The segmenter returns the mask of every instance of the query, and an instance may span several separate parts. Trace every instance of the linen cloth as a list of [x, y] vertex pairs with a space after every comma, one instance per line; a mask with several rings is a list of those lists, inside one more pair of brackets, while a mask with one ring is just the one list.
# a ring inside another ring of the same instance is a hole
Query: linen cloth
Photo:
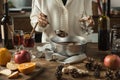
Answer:
[[54, 60], [55, 60], [60, 63], [66, 64], [70, 64], [79, 62], [87, 58], [86, 54], [85, 53], [81, 53], [77, 55], [70, 56], [66, 56], [58, 53], [55, 53], [52, 48], [51, 44], [46, 44], [43, 46], [38, 46], [37, 49], [40, 53], [38, 54], [42, 55], [38, 57], [43, 57], [44, 54], [45, 59], [49, 61]]

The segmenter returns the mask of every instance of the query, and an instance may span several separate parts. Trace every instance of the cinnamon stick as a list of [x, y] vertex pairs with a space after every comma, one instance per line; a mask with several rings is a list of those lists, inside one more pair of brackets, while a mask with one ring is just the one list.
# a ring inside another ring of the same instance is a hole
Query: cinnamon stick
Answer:
[[38, 22], [37, 22], [32, 30], [30, 34], [30, 36], [31, 38], [33, 34], [35, 31], [36, 26], [37, 27]]

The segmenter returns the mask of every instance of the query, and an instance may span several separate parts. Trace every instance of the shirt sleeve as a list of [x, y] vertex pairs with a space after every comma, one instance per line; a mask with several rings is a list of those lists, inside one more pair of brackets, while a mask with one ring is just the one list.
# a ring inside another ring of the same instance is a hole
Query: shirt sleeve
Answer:
[[[41, 12], [40, 13], [41, 9], [40, 4], [41, 0], [32, 0], [32, 8], [30, 16], [30, 22], [33, 28], [38, 21], [38, 16]], [[38, 24], [35, 30], [39, 32], [42, 32], [44, 29]]]
[[88, 16], [92, 16], [93, 15], [92, 6], [92, 0], [84, 0], [85, 2], [84, 1], [84, 6], [85, 14]]

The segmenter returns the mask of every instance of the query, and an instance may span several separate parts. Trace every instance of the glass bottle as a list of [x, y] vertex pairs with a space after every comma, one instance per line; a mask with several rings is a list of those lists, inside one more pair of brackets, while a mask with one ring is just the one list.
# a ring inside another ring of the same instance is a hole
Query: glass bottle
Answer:
[[1, 20], [1, 31], [2, 43], [3, 47], [7, 48], [8, 49], [13, 49], [14, 48], [13, 41], [13, 31], [14, 33], [13, 29], [14, 31], [13, 23], [13, 19], [9, 16], [8, 12], [9, 14], [8, 5], [8, 1], [6, 0], [4, 0], [4, 15]]
[[103, 4], [102, 2], [103, 6], [102, 15], [99, 17], [98, 22], [98, 49], [102, 51], [105, 51], [110, 49], [110, 20], [108, 16], [107, 15], [107, 6], [106, 2], [107, 4], [106, 0], [102, 0]]
[[120, 56], [120, 24], [117, 24], [113, 26], [111, 36], [111, 53], [116, 54]]

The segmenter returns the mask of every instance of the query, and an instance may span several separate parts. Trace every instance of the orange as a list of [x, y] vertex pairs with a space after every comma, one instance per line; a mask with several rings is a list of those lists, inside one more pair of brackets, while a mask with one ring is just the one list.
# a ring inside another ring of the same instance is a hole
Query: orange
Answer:
[[33, 72], [36, 66], [36, 63], [32, 62], [26, 62], [28, 63], [23, 63], [18, 65], [18, 69], [21, 73], [25, 74], [29, 74], [29, 73]]
[[4, 65], [3, 66], [7, 64], [7, 62], [9, 62], [10, 61], [12, 56], [8, 49], [6, 48], [0, 48], [0, 65]]

